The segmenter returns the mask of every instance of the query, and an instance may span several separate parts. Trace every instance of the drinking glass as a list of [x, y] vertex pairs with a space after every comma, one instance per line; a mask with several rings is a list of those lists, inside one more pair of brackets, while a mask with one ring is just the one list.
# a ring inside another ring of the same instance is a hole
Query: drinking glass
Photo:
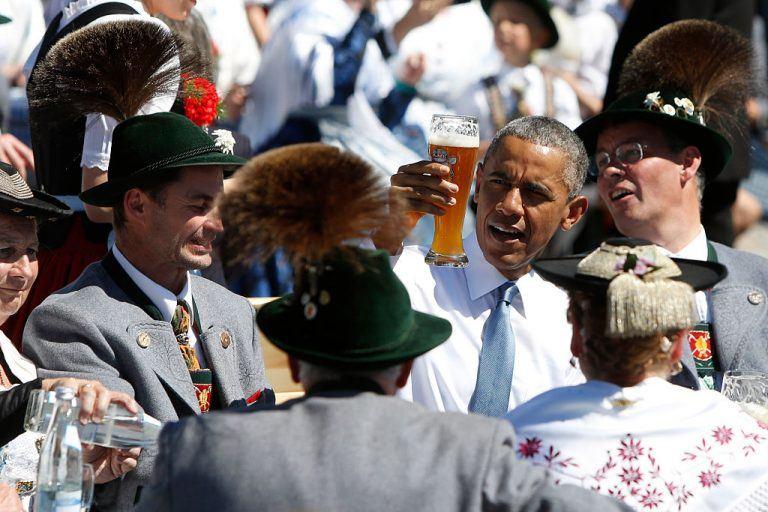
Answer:
[[754, 417], [763, 422], [768, 423], [768, 374], [756, 371], [740, 370], [730, 370], [725, 372], [723, 380], [722, 393], [724, 396], [738, 403], [747, 412]]
[[50, 425], [56, 403], [55, 402], [55, 392], [39, 389], [31, 392], [30, 394], [24, 419], [24, 426], [25, 430], [42, 434], [46, 433]]
[[88, 512], [92, 504], [94, 492], [94, 473], [92, 465], [85, 462], [82, 467], [82, 489], [80, 511], [83, 512]]
[[431, 160], [451, 167], [449, 181], [458, 185], [459, 190], [455, 197], [456, 204], [447, 208], [443, 216], [435, 216], [435, 233], [431, 247], [425, 258], [426, 263], [437, 266], [464, 267], [469, 263], [462, 244], [462, 229], [479, 146], [479, 133], [477, 119], [473, 117], [437, 114], [432, 117], [429, 139], [429, 152]]

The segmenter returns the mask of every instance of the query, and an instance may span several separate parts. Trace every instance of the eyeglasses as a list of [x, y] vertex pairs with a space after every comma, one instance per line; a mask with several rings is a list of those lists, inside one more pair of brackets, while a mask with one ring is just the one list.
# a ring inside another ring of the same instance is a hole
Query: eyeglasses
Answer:
[[[649, 147], [636, 142], [629, 142], [619, 145], [614, 151], [614, 156], [617, 161], [625, 165], [637, 163], [644, 158], [644, 150]], [[595, 154], [594, 159], [598, 174], [601, 175], [607, 169], [611, 162], [612, 158], [611, 154], [607, 152], [600, 152]]]

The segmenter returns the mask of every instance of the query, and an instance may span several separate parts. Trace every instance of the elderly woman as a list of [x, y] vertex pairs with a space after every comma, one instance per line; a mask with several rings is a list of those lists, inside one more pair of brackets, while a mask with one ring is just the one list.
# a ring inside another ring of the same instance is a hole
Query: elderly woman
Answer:
[[[0, 330], [0, 445], [5, 445], [0, 452], [0, 473], [5, 478], [16, 480], [34, 480], [37, 464], [37, 435], [23, 432], [22, 422], [29, 397], [35, 389], [52, 390], [61, 385], [75, 389], [80, 399], [80, 420], [84, 422], [93, 420], [98, 421], [105, 413], [110, 402], [118, 402], [134, 413], [138, 410], [136, 402], [126, 394], [108, 391], [100, 382], [68, 378], [37, 379], [35, 366], [20, 353]], [[42, 192], [30, 189], [15, 169], [7, 164], [0, 162], [0, 326], [18, 310], [25, 301], [38, 272], [36, 253], [38, 248], [37, 223], [65, 217], [71, 213], [65, 204]], [[107, 482], [135, 468], [138, 450], [122, 451], [94, 447], [83, 450], [84, 461], [93, 464], [97, 483]]]
[[535, 266], [543, 277], [568, 290], [570, 297], [569, 317], [573, 329], [571, 351], [589, 382], [545, 392], [507, 414], [518, 435], [518, 456], [546, 467], [560, 483], [575, 484], [617, 497], [639, 510], [676, 510], [721, 511], [738, 502], [736, 510], [750, 510], [750, 500], [763, 508], [768, 491], [768, 426], [749, 416], [736, 404], [714, 391], [694, 391], [667, 383], [668, 376], [679, 371], [683, 343], [688, 343], [688, 328], [694, 324], [694, 290], [708, 289], [726, 275], [725, 267], [716, 263], [669, 259], [650, 243], [631, 239], [611, 239], [588, 256], [539, 261]]

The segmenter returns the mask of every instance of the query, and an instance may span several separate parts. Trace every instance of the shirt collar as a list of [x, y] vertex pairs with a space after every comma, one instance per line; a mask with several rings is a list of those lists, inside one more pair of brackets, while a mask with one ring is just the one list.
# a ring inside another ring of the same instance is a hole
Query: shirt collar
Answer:
[[660, 247], [663, 254], [671, 257], [688, 259], [702, 261], [708, 261], [708, 250], [706, 234], [703, 226], [701, 226], [698, 234], [693, 240], [682, 249], [676, 253], [672, 253], [665, 249]]
[[180, 293], [176, 295], [169, 290], [154, 282], [135, 267], [120, 251], [116, 243], [112, 249], [114, 255], [117, 262], [125, 271], [131, 279], [152, 302], [159, 310], [165, 320], [169, 322], [172, 320], [178, 300], [184, 300], [192, 308], [192, 297], [191, 282], [188, 271], [186, 274], [186, 282]]
[[464, 269], [470, 298], [475, 300], [494, 290], [503, 284], [508, 281], [499, 271], [486, 260], [477, 240], [476, 232], [474, 231], [464, 239], [463, 242], [469, 263]]
[[[470, 299], [474, 301], [494, 291], [500, 286], [509, 281], [492, 265], [486, 260], [479, 246], [475, 230], [462, 241], [470, 264], [464, 269]], [[547, 284], [533, 269], [515, 281], [525, 308], [526, 297], [533, 297], [536, 288]]]

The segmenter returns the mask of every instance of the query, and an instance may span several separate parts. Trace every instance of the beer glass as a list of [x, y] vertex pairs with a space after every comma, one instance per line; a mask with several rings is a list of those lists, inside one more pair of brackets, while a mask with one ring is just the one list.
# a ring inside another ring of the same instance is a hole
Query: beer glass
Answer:
[[429, 138], [429, 152], [431, 160], [448, 166], [451, 170], [449, 181], [458, 185], [459, 190], [455, 197], [456, 204], [445, 209], [444, 215], [435, 217], [435, 233], [431, 247], [425, 258], [426, 263], [437, 266], [464, 267], [468, 264], [468, 259], [464, 251], [462, 241], [462, 229], [479, 146], [479, 135], [477, 119], [473, 117], [437, 114], [432, 117]]

